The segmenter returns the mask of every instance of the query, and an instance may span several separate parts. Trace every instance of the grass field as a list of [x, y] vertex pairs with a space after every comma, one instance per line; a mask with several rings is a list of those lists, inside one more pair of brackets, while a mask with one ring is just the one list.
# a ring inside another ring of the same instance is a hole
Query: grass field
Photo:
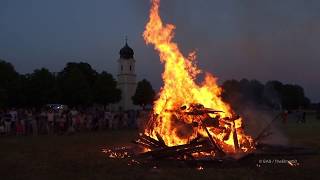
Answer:
[[[316, 155], [300, 157], [291, 157], [299, 159], [300, 166], [296, 167], [284, 166], [273, 166], [259, 167], [248, 165], [224, 168], [214, 167], [206, 167], [201, 171], [191, 167], [177, 167], [171, 166], [154, 169], [151, 167], [128, 166], [126, 160], [120, 160], [108, 159], [101, 149], [105, 147], [127, 144], [134, 138], [137, 132], [130, 130], [124, 130], [122, 131], [112, 131], [88, 133], [82, 133], [69, 136], [63, 136], [11, 137], [0, 137], [0, 180], [21, 179], [25, 180], [32, 179], [50, 179], [59, 180], [103, 179], [107, 180], [112, 179], [180, 179], [247, 179], [319, 179], [320, 159], [320, 155]], [[310, 116], [307, 124], [298, 124], [291, 122], [286, 125], [279, 125], [289, 139], [290, 144], [301, 145], [311, 147], [316, 149], [320, 149], [320, 121]]]

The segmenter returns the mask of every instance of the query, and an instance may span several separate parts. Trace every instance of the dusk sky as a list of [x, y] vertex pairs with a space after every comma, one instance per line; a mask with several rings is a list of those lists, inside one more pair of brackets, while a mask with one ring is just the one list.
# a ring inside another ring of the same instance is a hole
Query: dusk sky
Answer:
[[[218, 77], [221, 81], [229, 79], [255, 79], [265, 82], [269, 80], [278, 80], [285, 83], [299, 84], [305, 88], [306, 95], [314, 102], [320, 102], [320, 0], [267, 0], [261, 1], [249, 0], [161, 0], [161, 15], [166, 23], [172, 23], [176, 25], [176, 40], [186, 56], [191, 50], [196, 50], [198, 55], [198, 63], [201, 69], [212, 73]], [[54, 72], [62, 70], [66, 63], [71, 61], [75, 62], [84, 61], [92, 65], [94, 69], [100, 71], [105, 70], [115, 75], [119, 50], [124, 44], [125, 35], [129, 36], [128, 44], [134, 49], [138, 76], [139, 79], [145, 78], [151, 81], [156, 89], [160, 89], [162, 67], [157, 53], [152, 46], [146, 46], [142, 37], [145, 24], [148, 19], [150, 5], [149, 0], [0, 0], [0, 58], [12, 63], [20, 73], [29, 73], [38, 68], [45, 67]]]

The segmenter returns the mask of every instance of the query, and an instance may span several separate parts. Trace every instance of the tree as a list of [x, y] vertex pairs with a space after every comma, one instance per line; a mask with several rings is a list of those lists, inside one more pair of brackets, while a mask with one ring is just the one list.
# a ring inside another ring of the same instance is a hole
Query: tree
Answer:
[[228, 80], [224, 82], [222, 86], [224, 91], [222, 95], [225, 101], [231, 104], [235, 109], [239, 109], [245, 105], [254, 104], [254, 105], [261, 104], [263, 103], [262, 94], [263, 94], [264, 86], [263, 84], [256, 80], [251, 80], [243, 79], [239, 81], [235, 80]]
[[88, 63], [84, 63], [80, 62], [81, 63], [67, 63], [66, 67], [58, 74], [58, 85], [60, 89], [60, 99], [63, 103], [75, 106], [76, 105], [88, 105], [93, 103], [93, 98], [92, 87], [97, 77], [97, 73]]
[[6, 90], [4, 88], [0, 88], [0, 108], [5, 106], [7, 104], [8, 100], [8, 96]]
[[306, 97], [304, 93], [304, 89], [300, 86], [299, 85], [285, 84], [280, 83], [282, 82], [276, 81], [270, 81], [266, 83], [264, 93], [264, 98], [266, 103], [271, 106], [275, 107], [279, 106], [283, 108], [290, 109], [296, 109], [302, 107], [306, 107], [310, 105], [310, 100]]
[[281, 82], [277, 81], [268, 81], [265, 85], [263, 95], [264, 102], [269, 106], [275, 108], [282, 108], [282, 89], [283, 85]]
[[102, 73], [98, 74], [98, 75], [93, 87], [94, 95], [94, 100], [95, 102], [100, 104], [107, 105], [111, 103], [115, 103], [121, 100], [121, 93], [120, 89], [117, 89], [117, 83], [115, 79], [114, 79], [112, 75], [104, 71]]
[[137, 105], [142, 106], [143, 109], [145, 109], [145, 106], [149, 104], [152, 104], [155, 96], [155, 91], [154, 91], [150, 82], [145, 79], [141, 80], [143, 81], [138, 82], [137, 88], [135, 93], [133, 97], [132, 98], [134, 104]]
[[11, 85], [12, 81], [15, 81], [17, 79], [19, 75], [15, 70], [14, 66], [12, 64], [0, 59], [0, 87], [3, 88], [7, 88]]
[[309, 105], [310, 104], [310, 100], [309, 99], [305, 97], [304, 90], [301, 86], [297, 85], [285, 84], [282, 89], [282, 102], [283, 106], [289, 109], [296, 109], [301, 107], [305, 107]]
[[19, 94], [20, 88], [19, 83], [20, 85], [19, 80], [20, 76], [19, 75], [15, 70], [14, 66], [10, 63], [6, 62], [5, 61], [0, 59], [0, 101], [1, 101], [0, 105], [5, 106], [15, 106], [19, 103], [18, 102], [17, 94]]
[[41, 69], [37, 69], [31, 74], [26, 75], [26, 91], [28, 99], [29, 105], [37, 106], [38, 107], [45, 104], [57, 102], [57, 91], [56, 80], [55, 76], [47, 69], [43, 68]]
[[242, 97], [240, 85], [239, 81], [235, 80], [228, 80], [224, 82], [222, 86], [223, 87], [223, 91], [222, 96], [224, 100], [225, 101], [231, 104], [233, 107], [234, 108], [238, 106], [240, 106]]
[[[263, 97], [264, 85], [260, 82], [257, 80], [251, 80], [245, 85], [247, 85], [243, 90], [242, 88], [242, 93], [243, 93], [248, 102], [258, 105], [263, 103]], [[241, 80], [240, 83], [242, 82]]]

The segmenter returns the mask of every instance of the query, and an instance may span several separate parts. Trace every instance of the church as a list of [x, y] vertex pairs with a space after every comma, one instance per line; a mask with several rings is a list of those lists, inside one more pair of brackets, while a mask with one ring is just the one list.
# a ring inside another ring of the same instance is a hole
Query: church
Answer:
[[136, 79], [135, 66], [134, 52], [132, 48], [128, 45], [127, 38], [125, 44], [121, 49], [119, 53], [120, 54], [120, 58], [118, 60], [118, 66], [117, 83], [118, 87], [121, 91], [121, 98], [120, 102], [116, 105], [118, 110], [120, 110], [120, 109], [124, 111], [136, 109], [139, 107], [135, 105], [134, 106], [132, 99], [132, 97], [135, 93], [137, 85]]

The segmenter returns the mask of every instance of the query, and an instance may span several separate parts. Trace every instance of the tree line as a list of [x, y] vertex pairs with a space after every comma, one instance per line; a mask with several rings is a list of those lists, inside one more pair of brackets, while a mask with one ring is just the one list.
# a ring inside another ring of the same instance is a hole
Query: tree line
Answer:
[[[121, 91], [117, 87], [117, 82], [110, 72], [103, 71], [100, 73], [93, 69], [90, 64], [82, 62], [78, 63], [72, 62], [67, 63], [65, 67], [60, 72], [54, 73], [45, 68], [37, 69], [28, 74], [19, 74], [11, 63], [5, 61], [0, 59], [0, 107], [41, 107], [47, 104], [64, 104], [72, 106], [86, 106], [94, 104], [106, 105], [119, 102], [121, 98]], [[142, 81], [138, 82], [138, 86], [135, 94], [132, 98], [134, 104], [139, 105], [143, 107], [152, 103], [155, 95], [155, 93], [151, 85], [147, 80], [143, 79]]]
[[48, 69], [44, 68], [34, 70], [32, 73], [23, 75], [16, 72], [16, 71], [12, 64], [11, 64], [2, 60], [0, 62], [0, 106], [19, 107], [38, 107], [50, 103], [59, 103], [71, 105], [88, 105], [93, 103], [97, 103], [105, 105], [119, 101], [121, 97], [121, 91], [116, 86], [116, 81], [111, 74], [104, 71], [100, 73], [96, 72], [88, 63], [75, 63], [71, 62], [67, 63], [63, 70], [57, 73], [51, 73]]
[[[40, 107], [49, 103], [55, 103], [64, 104], [72, 106], [77, 106], [81, 105], [86, 106], [96, 104], [106, 105], [118, 102], [121, 98], [121, 91], [117, 87], [117, 82], [111, 74], [105, 71], [100, 73], [95, 70], [87, 63], [82, 62], [78, 63], [73, 62], [69, 62], [60, 72], [54, 73], [45, 68], [37, 69], [28, 74], [19, 74], [11, 63], [5, 61], [0, 59], [0, 107]], [[223, 91], [222, 97], [225, 101], [230, 103], [235, 108], [239, 108], [250, 105], [271, 107], [272, 108], [295, 109], [302, 107], [309, 107], [310, 101], [305, 95], [304, 90], [301, 86], [293, 84], [284, 84], [278, 81], [269, 81], [264, 84], [256, 80], [251, 80], [243, 79], [241, 80], [228, 80], [222, 83]], [[145, 80], [138, 82], [135, 95], [132, 98], [134, 104], [144, 107], [152, 103], [155, 97], [155, 93], [149, 81]]]
[[310, 101], [305, 95], [304, 90], [301, 86], [294, 84], [285, 84], [278, 81], [269, 81], [264, 84], [256, 80], [251, 80], [243, 79], [239, 81], [237, 80], [228, 80], [224, 82], [222, 86], [224, 91], [222, 95], [224, 100], [230, 103], [234, 108], [241, 109], [242, 107], [250, 105], [262, 107], [269, 107], [279, 109], [293, 109], [306, 108], [310, 106]]

